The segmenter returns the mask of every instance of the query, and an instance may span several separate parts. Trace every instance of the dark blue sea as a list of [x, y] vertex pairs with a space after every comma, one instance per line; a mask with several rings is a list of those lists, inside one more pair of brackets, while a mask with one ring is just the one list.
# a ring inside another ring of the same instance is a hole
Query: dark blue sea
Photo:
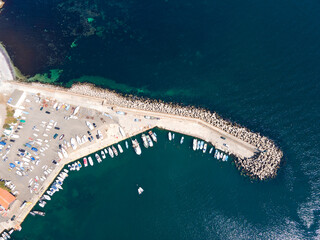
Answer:
[[[31, 1], [7, 0], [0, 14], [0, 40], [6, 47], [16, 67], [33, 81], [41, 81], [69, 87], [76, 82], [91, 82], [101, 87], [127, 93], [189, 105], [201, 106], [219, 113], [222, 117], [241, 124], [274, 140], [285, 154], [277, 178], [263, 182], [253, 181], [240, 175], [232, 162], [220, 162], [207, 155], [193, 152], [188, 144], [192, 139], [186, 138], [184, 145], [174, 142], [168, 143], [165, 131], [157, 130], [160, 142], [152, 149], [144, 150], [141, 158], [128, 149], [122, 156], [70, 174], [64, 185], [64, 190], [56, 194], [45, 208], [46, 216], [42, 218], [29, 216], [22, 225], [22, 231], [13, 235], [15, 239], [41, 240], [54, 239], [124, 239], [195, 239], [320, 239], [320, 95], [320, 2], [315, 0], [224, 1], [210, 0], [154, 0], [146, 1], [124, 0], [35, 0]], [[136, 184], [142, 185], [146, 192], [138, 197]]]

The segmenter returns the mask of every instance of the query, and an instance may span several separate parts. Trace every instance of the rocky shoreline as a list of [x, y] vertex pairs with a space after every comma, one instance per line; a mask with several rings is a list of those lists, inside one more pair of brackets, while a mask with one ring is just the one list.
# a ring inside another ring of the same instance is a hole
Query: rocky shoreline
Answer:
[[70, 88], [65, 88], [52, 85], [37, 83], [31, 83], [35, 85], [57, 89], [83, 95], [104, 99], [104, 103], [121, 107], [131, 108], [161, 113], [171, 114], [198, 119], [202, 120], [256, 147], [257, 151], [253, 157], [249, 158], [242, 158], [233, 153], [235, 156], [235, 164], [240, 171], [252, 178], [263, 180], [275, 177], [280, 166], [280, 163], [284, 153], [277, 147], [273, 141], [264, 136], [262, 136], [258, 133], [255, 133], [244, 127], [221, 118], [217, 113], [209, 111], [208, 110], [191, 106], [182, 106], [177, 104], [167, 103], [160, 101], [129, 95], [124, 96], [116, 92], [105, 89], [98, 88], [91, 84], [75, 84]]

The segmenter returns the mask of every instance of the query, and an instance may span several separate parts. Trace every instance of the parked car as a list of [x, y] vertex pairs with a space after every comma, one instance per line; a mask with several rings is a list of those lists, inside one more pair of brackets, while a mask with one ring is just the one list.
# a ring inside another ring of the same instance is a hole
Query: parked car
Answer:
[[44, 113], [51, 114], [49, 113], [51, 112], [47, 111]]
[[55, 135], [54, 133], [53, 139], [56, 139], [58, 135], [57, 132]]

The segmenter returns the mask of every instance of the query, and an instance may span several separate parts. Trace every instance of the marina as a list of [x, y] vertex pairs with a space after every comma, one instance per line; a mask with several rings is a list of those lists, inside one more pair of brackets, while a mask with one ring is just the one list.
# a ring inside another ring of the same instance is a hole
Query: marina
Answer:
[[[85, 85], [77, 85], [68, 90], [55, 87], [50, 87], [39, 84], [28, 84], [11, 81], [2, 81], [1, 83], [4, 95], [10, 96], [14, 91], [20, 94], [20, 100], [14, 106], [18, 111], [19, 125], [13, 125], [10, 131], [27, 129], [27, 136], [33, 136], [26, 142], [17, 141], [27, 147], [27, 157], [22, 153], [26, 149], [19, 146], [22, 150], [21, 158], [25, 162], [23, 167], [16, 170], [17, 187], [20, 191], [16, 193], [17, 199], [11, 207], [10, 215], [15, 217], [13, 221], [0, 224], [1, 229], [19, 229], [20, 225], [37, 202], [39, 207], [44, 208], [51, 197], [57, 192], [63, 189], [62, 185], [66, 177], [67, 171], [79, 171], [88, 164], [83, 158], [88, 158], [90, 166], [94, 165], [94, 160], [99, 164], [103, 164], [101, 159], [116, 158], [124, 152], [120, 142], [125, 141], [126, 149], [130, 148], [130, 142], [135, 153], [139, 156], [143, 154], [143, 150], [153, 148], [158, 139], [155, 128], [163, 129], [168, 131], [168, 142], [176, 142], [181, 145], [188, 144], [191, 149], [207, 154], [208, 145], [216, 150], [210, 153], [216, 160], [228, 161], [229, 155], [235, 156], [236, 164], [240, 170], [247, 165], [240, 164], [251, 162], [258, 165], [263, 158], [275, 161], [271, 168], [250, 168], [250, 171], [243, 170], [247, 175], [261, 179], [275, 176], [283, 153], [263, 137], [263, 145], [253, 145], [254, 140], [259, 142], [259, 136], [249, 132], [245, 134], [253, 134], [249, 141], [244, 141], [241, 137], [232, 135], [221, 127], [214, 126], [210, 119], [202, 120], [202, 116], [210, 116], [214, 119], [216, 113], [209, 113], [198, 109], [188, 110], [179, 106], [157, 105], [151, 102], [146, 105], [140, 100], [132, 101], [114, 93], [102, 92], [109, 94], [108, 103], [97, 96], [88, 96], [88, 92], [98, 94], [100, 90], [94, 89]], [[36, 175], [30, 178], [29, 191], [25, 193], [21, 193], [24, 184], [19, 178], [26, 176], [25, 169], [31, 172], [39, 165], [43, 172], [35, 171]], [[175, 114], [174, 110], [182, 108], [181, 112], [192, 112], [194, 116]], [[34, 115], [35, 108], [41, 114], [41, 120], [29, 117]], [[56, 149], [49, 152], [49, 162], [42, 161], [49, 149]], [[21, 209], [16, 207], [26, 200], [30, 203]], [[195, 138], [188, 143], [184, 139], [184, 134]], [[76, 131], [73, 127], [71, 133], [68, 124], [78, 127]], [[29, 131], [29, 121], [33, 122], [34, 127]], [[3, 158], [11, 156], [8, 150]], [[15, 134], [10, 133], [8, 138], [14, 138]], [[182, 134], [178, 140], [174, 137], [178, 134]], [[266, 146], [271, 151], [266, 155]], [[28, 167], [32, 159], [34, 166]], [[27, 114], [23, 109], [29, 108]], [[10, 165], [13, 170], [17, 166]], [[78, 106], [72, 106], [75, 101]], [[11, 174], [6, 173], [10, 179]], [[262, 164], [267, 164], [266, 159]], [[95, 156], [89, 156], [92, 152]], [[35, 107], [30, 108], [30, 104]], [[143, 144], [144, 149], [140, 149]]]

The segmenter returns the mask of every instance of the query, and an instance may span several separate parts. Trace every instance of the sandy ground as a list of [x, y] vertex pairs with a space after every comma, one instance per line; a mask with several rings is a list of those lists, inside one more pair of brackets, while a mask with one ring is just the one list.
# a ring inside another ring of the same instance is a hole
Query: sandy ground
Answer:
[[4, 51], [0, 45], [0, 81], [5, 80], [13, 80], [14, 78], [10, 69], [10, 65], [9, 67], [8, 62], [4, 53]]

